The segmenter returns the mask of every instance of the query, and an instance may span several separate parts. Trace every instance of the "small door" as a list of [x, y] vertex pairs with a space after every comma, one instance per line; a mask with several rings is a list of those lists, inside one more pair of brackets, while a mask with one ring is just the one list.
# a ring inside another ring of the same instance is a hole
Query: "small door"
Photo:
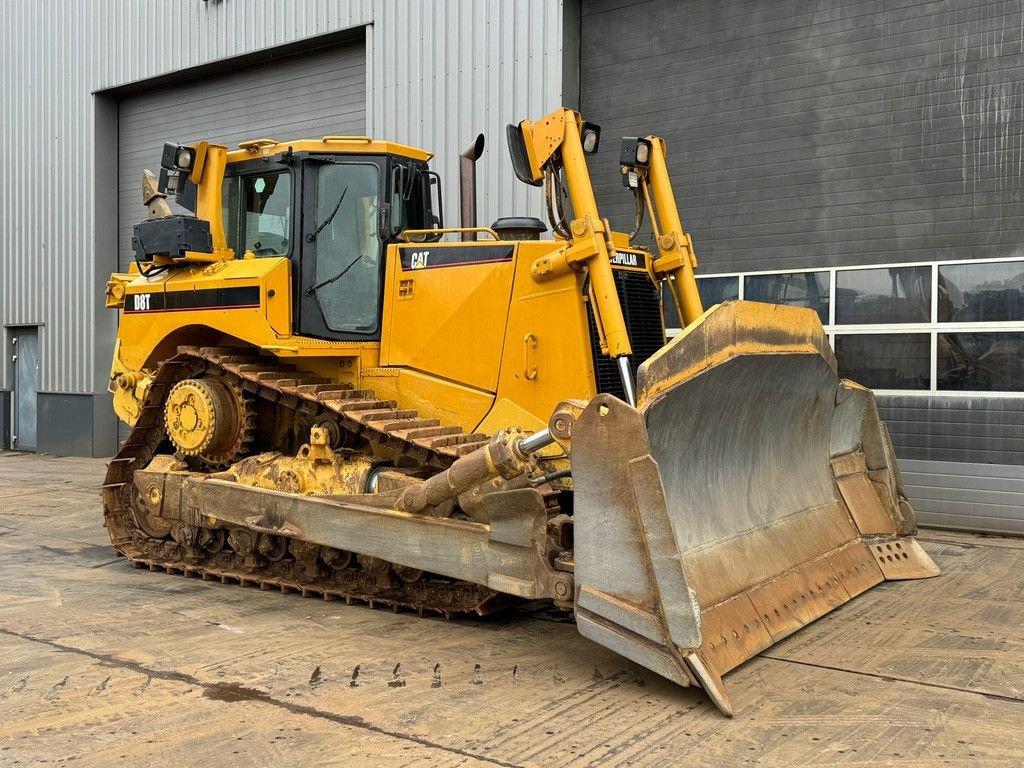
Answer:
[[38, 330], [34, 328], [18, 328], [11, 331], [11, 357], [13, 364], [13, 408], [14, 412], [13, 427], [11, 438], [13, 449], [32, 451], [37, 449], [37, 399], [39, 379]]

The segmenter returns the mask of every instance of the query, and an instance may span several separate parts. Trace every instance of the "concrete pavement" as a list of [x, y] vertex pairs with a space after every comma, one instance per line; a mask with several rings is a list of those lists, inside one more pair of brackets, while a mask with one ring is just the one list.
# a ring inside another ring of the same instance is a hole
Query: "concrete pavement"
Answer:
[[816, 765], [1024, 765], [1024, 541], [925, 531], [921, 540], [945, 573], [936, 580], [883, 584], [791, 637], [726, 677], [738, 716], [726, 720], [698, 691], [677, 688], [580, 637], [572, 624], [547, 621], [522, 610], [493, 618], [447, 622], [134, 569], [109, 549], [98, 494], [103, 462], [0, 452], [0, 765], [390, 765], [415, 766]]

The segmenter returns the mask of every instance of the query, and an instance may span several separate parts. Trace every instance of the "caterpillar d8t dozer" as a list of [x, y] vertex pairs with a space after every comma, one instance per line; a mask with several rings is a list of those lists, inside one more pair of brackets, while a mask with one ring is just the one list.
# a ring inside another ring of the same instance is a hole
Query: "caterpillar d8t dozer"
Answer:
[[[513, 170], [524, 183], [545, 187], [553, 239], [541, 239], [537, 219], [500, 220], [493, 228], [475, 227], [471, 189], [463, 197], [463, 228], [443, 229], [439, 188], [426, 151], [364, 137], [248, 141], [234, 151], [211, 143], [166, 144], [159, 181], [148, 171], [143, 187], [149, 215], [134, 231], [135, 266], [109, 281], [107, 303], [121, 312], [110, 382], [116, 412], [132, 431], [109, 467], [103, 494], [107, 527], [115, 548], [139, 566], [447, 616], [494, 611], [517, 600], [546, 600], [575, 617], [580, 633], [680, 685], [700, 685], [724, 713], [732, 710], [720, 676], [774, 643], [883, 580], [929, 577], [938, 571], [914, 538], [915, 521], [870, 391], [837, 376], [835, 358], [813, 310], [738, 301], [703, 309], [695, 284], [692, 239], [683, 231], [666, 168], [664, 141], [656, 137], [623, 139], [620, 170], [640, 219], [649, 211], [656, 247], [652, 253], [610, 228], [597, 209], [585, 156], [597, 148], [599, 129], [561, 108], [537, 122], [508, 127]], [[686, 328], [666, 344], [662, 300], [664, 285]], [[462, 155], [468, 181], [483, 137]], [[196, 215], [174, 215], [167, 194]]]

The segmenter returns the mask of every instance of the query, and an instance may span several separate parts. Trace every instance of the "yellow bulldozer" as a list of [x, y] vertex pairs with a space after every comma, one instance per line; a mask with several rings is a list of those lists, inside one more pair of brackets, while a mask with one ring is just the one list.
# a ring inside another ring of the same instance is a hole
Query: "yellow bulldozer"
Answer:
[[[563, 107], [537, 121], [507, 127], [514, 174], [526, 184], [545, 188], [551, 239], [538, 218], [501, 219], [490, 228], [476, 226], [473, 162], [483, 150], [482, 136], [463, 155], [462, 227], [444, 228], [440, 184], [427, 151], [366, 137], [246, 141], [234, 150], [210, 142], [165, 145], [159, 178], [147, 171], [142, 188], [149, 216], [133, 230], [134, 265], [108, 282], [107, 305], [121, 311], [110, 379], [115, 411], [132, 430], [108, 470], [103, 492], [106, 524], [114, 547], [138, 566], [436, 615], [485, 614], [521, 600], [545, 601], [574, 618], [582, 635], [681, 685], [698, 685], [726, 715], [733, 711], [721, 675], [882, 580], [924, 578], [939, 571], [913, 537], [917, 525], [870, 391], [837, 376], [836, 362], [815, 311], [742, 301], [702, 308], [691, 238], [683, 229], [667, 170], [665, 141], [655, 136], [622, 139], [619, 172], [637, 210], [633, 233], [616, 233], [598, 211], [585, 157], [598, 149], [601, 129]], [[663, 298], [674, 306], [685, 328], [666, 344]], [[653, 233], [650, 250], [635, 243], [645, 213]]]

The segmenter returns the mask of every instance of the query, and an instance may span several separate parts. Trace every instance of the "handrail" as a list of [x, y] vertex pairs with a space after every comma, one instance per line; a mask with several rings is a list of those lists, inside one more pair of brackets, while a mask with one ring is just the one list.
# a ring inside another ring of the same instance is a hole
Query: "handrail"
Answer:
[[261, 139], [257, 139], [245, 141], [239, 143], [239, 148], [245, 150], [256, 150], [263, 146], [269, 146], [281, 143], [274, 139], [262, 138]]
[[488, 227], [457, 227], [455, 228], [421, 229], [415, 229], [403, 230], [399, 237], [406, 242], [415, 242], [409, 239], [409, 235], [422, 235], [420, 234], [434, 235], [471, 233], [481, 233], [490, 235], [496, 241], [502, 240], [495, 231]]
[[335, 142], [349, 142], [370, 143], [374, 142], [372, 138], [368, 136], [354, 136], [332, 135], [323, 136], [321, 140], [326, 143]]

